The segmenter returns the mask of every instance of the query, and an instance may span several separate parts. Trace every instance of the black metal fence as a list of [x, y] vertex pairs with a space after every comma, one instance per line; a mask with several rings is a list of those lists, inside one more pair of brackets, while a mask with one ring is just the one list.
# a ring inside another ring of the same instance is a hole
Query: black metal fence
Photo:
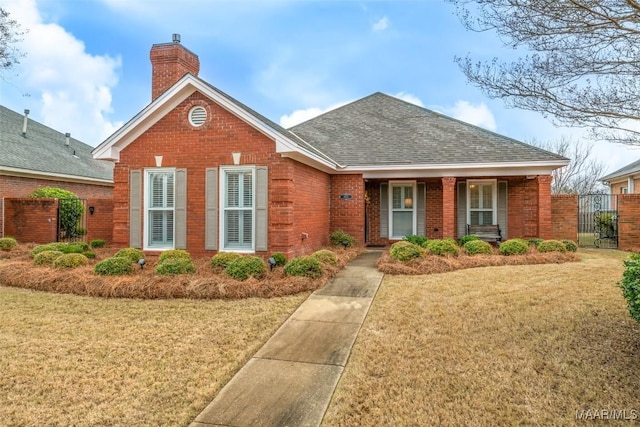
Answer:
[[614, 248], [618, 248], [618, 202], [617, 195], [609, 194], [588, 194], [579, 196], [578, 216], [578, 245], [582, 247]]
[[73, 198], [58, 199], [57, 218], [57, 241], [86, 241], [87, 229], [87, 220], [86, 216], [87, 208], [87, 202], [85, 199]]

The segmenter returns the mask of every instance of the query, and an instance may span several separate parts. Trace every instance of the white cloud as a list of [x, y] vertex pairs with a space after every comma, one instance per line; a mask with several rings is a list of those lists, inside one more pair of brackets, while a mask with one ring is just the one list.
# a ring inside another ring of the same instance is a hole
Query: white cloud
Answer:
[[96, 145], [122, 125], [120, 122], [110, 122], [106, 115], [111, 113], [111, 91], [118, 83], [117, 71], [121, 66], [121, 59], [103, 55], [93, 55], [87, 52], [84, 43], [76, 38], [57, 23], [44, 23], [35, 0], [5, 0], [3, 6], [23, 27], [28, 29], [20, 48], [28, 54], [19, 65], [20, 85], [34, 98], [40, 101], [34, 113], [42, 117], [41, 122], [61, 132], [70, 132], [72, 136], [91, 145]]
[[421, 107], [425, 107], [422, 101], [416, 96], [412, 94], [404, 92], [400, 92], [396, 94], [395, 93], [394, 97], [416, 105]]
[[375, 31], [382, 31], [386, 30], [389, 26], [389, 21], [388, 17], [384, 16], [375, 23], [373, 24], [372, 29]]
[[477, 126], [483, 127], [489, 130], [496, 131], [497, 128], [495, 119], [492, 113], [486, 105], [482, 102], [476, 105], [471, 104], [469, 101], [456, 101], [456, 104], [451, 108], [446, 108], [445, 112], [457, 119]]
[[324, 109], [316, 107], [312, 107], [305, 109], [295, 110], [290, 114], [281, 116], [279, 121], [280, 125], [285, 128], [289, 128], [318, 116], [327, 112], [345, 105], [351, 101], [347, 101], [331, 105], [330, 107]]

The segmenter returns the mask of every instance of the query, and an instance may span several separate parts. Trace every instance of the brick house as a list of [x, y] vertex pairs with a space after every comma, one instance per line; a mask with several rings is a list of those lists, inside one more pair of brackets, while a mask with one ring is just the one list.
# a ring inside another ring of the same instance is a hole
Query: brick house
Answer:
[[611, 194], [640, 194], [640, 160], [637, 160], [599, 179], [605, 184], [609, 186]]
[[222, 251], [268, 254], [279, 251], [291, 256], [309, 252], [327, 244], [330, 232], [340, 229], [353, 235], [363, 244], [383, 245], [409, 234], [423, 234], [429, 237], [456, 237], [466, 233], [466, 224], [500, 224], [504, 237], [551, 237], [551, 171], [567, 164], [568, 159], [379, 93], [373, 94], [287, 130], [199, 78], [199, 58], [177, 42], [153, 45], [150, 54], [152, 66], [152, 102], [93, 151], [94, 158], [114, 161], [114, 244], [156, 251], [182, 247], [199, 256]]
[[[11, 199], [27, 198], [34, 190], [43, 187], [56, 187], [71, 191], [81, 199], [111, 200], [113, 189], [113, 163], [94, 159], [91, 152], [93, 148], [69, 135], [57, 131], [28, 117], [28, 110], [22, 115], [0, 105], [0, 237], [6, 235], [15, 235], [16, 231], [9, 219], [5, 220], [6, 213], [9, 209], [6, 204]], [[37, 229], [37, 218], [30, 218], [23, 227]], [[51, 238], [48, 233], [40, 233], [47, 238]], [[108, 202], [104, 209], [111, 209]], [[23, 237], [22, 233], [15, 237]]]

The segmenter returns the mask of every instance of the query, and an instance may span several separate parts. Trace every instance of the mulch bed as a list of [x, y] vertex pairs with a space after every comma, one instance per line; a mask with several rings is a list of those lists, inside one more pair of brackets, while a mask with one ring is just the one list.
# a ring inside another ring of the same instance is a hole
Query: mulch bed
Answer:
[[463, 269], [491, 266], [546, 264], [555, 264], [580, 261], [580, 256], [572, 252], [561, 253], [556, 252], [539, 253], [534, 250], [528, 254], [507, 256], [497, 254], [491, 255], [477, 255], [471, 256], [463, 254], [456, 257], [448, 256], [429, 255], [406, 262], [397, 261], [386, 252], [380, 257], [377, 264], [379, 271], [387, 274], [400, 275], [419, 275], [443, 273]]
[[197, 299], [237, 299], [254, 297], [267, 298], [285, 296], [318, 289], [323, 286], [352, 259], [363, 251], [359, 248], [334, 248], [338, 259], [337, 266], [327, 265], [323, 267], [323, 275], [317, 279], [302, 277], [289, 277], [284, 274], [282, 267], [277, 267], [262, 280], [251, 278], [245, 281], [238, 281], [229, 277], [222, 272], [216, 272], [210, 265], [210, 259], [205, 258], [194, 260], [197, 270], [195, 274], [175, 275], [159, 275], [155, 273], [156, 260], [148, 259], [144, 269], [136, 268], [133, 274], [124, 276], [100, 276], [93, 273], [94, 265], [101, 260], [113, 255], [117, 250], [106, 248], [96, 250], [97, 257], [87, 266], [74, 269], [56, 269], [49, 267], [35, 266], [29, 254], [34, 245], [20, 245], [10, 252], [0, 252], [0, 285], [57, 293], [63, 293], [108, 298], [131, 298], [154, 299], [184, 298]]

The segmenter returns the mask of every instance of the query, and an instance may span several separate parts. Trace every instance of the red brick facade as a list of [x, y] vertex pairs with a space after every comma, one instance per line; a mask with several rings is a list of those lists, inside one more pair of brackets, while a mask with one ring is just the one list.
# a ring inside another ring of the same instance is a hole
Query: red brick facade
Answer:
[[167, 43], [163, 44], [158, 44], [153, 46], [150, 53], [150, 59], [152, 63], [152, 99], [155, 99], [175, 83], [187, 73], [198, 75], [199, 69], [199, 61], [198, 56], [186, 49], [178, 43]]
[[640, 251], [640, 194], [620, 194], [618, 198], [618, 248], [625, 250], [629, 250]]
[[358, 174], [350, 175], [331, 175], [330, 207], [331, 217], [330, 225], [331, 231], [341, 230], [353, 236], [360, 242], [364, 242], [365, 218], [365, 202], [364, 198], [365, 190], [365, 185], [362, 175]]
[[578, 221], [579, 217], [578, 206], [578, 195], [552, 195], [551, 200], [551, 206], [552, 238], [558, 240], [570, 240], [576, 242], [578, 241]]

